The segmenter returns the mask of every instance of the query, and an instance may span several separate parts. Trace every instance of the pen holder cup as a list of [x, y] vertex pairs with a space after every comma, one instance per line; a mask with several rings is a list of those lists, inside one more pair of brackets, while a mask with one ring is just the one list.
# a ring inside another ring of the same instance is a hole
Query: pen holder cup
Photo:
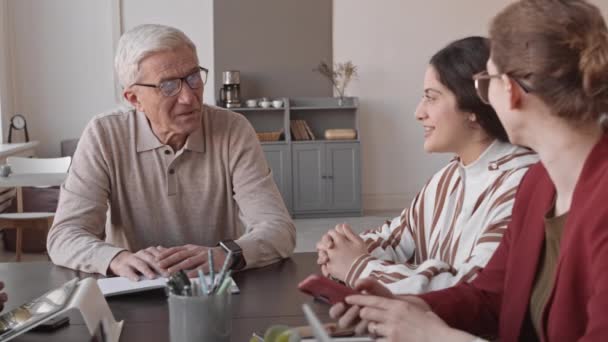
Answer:
[[232, 318], [231, 295], [230, 290], [225, 293], [220, 295], [200, 296], [182, 296], [171, 293], [168, 298], [170, 326], [170, 342], [176, 342], [205, 341], [230, 342], [232, 326]]

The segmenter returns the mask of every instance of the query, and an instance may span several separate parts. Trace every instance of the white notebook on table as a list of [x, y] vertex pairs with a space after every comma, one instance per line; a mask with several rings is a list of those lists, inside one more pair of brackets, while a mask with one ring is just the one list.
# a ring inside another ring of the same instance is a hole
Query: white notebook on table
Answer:
[[[164, 288], [168, 278], [162, 277], [151, 280], [141, 280], [137, 282], [132, 281], [124, 277], [113, 277], [111, 278], [102, 278], [97, 280], [98, 285], [101, 290], [102, 294], [106, 297], [144, 291]], [[239, 293], [240, 291], [233, 279], [230, 289], [232, 294]], [[209, 284], [210, 277], [206, 275], [206, 280]], [[197, 279], [196, 277], [191, 280]]]

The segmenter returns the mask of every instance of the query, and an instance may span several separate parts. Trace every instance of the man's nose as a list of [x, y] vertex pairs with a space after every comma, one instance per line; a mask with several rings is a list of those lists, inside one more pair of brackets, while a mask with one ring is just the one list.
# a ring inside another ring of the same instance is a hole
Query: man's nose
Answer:
[[178, 94], [178, 102], [184, 104], [189, 104], [194, 103], [197, 99], [196, 93], [195, 92], [199, 90], [197, 89], [193, 89], [186, 83], [188, 82], [183, 82], [180, 90]]

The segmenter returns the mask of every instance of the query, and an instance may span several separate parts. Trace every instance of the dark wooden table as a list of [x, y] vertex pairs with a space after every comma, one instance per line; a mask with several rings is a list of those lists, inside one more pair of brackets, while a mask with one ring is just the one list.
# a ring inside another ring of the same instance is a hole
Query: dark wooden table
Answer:
[[[311, 298], [297, 291], [297, 283], [310, 274], [318, 272], [315, 253], [298, 253], [291, 258], [267, 267], [245, 271], [235, 274], [234, 278], [242, 293], [233, 296], [232, 303], [232, 341], [248, 341], [254, 331], [262, 334], [269, 325], [284, 324], [294, 326], [307, 324], [301, 309], [302, 303], [310, 303], [323, 321], [328, 321], [328, 306], [311, 300]], [[109, 305], [116, 319], [125, 321], [121, 336], [121, 341], [169, 341], [169, 322], [167, 301], [163, 289], [107, 298]], [[0, 280], [4, 281], [9, 298], [4, 310], [9, 310], [43, 294], [50, 289], [56, 287], [77, 276], [83, 278], [92, 275], [78, 272], [55, 266], [48, 262], [35, 263], [0, 263]], [[13, 341], [87, 341], [88, 331], [78, 312], [70, 314], [70, 325], [51, 333], [27, 333]]]

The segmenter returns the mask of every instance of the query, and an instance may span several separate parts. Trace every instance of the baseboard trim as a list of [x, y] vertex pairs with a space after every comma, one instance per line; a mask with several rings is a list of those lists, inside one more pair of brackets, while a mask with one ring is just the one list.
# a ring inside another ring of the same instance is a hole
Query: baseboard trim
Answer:
[[344, 211], [342, 212], [300, 212], [292, 214], [292, 218], [295, 219], [321, 218], [328, 218], [351, 217], [359, 217], [363, 216], [362, 211]]

